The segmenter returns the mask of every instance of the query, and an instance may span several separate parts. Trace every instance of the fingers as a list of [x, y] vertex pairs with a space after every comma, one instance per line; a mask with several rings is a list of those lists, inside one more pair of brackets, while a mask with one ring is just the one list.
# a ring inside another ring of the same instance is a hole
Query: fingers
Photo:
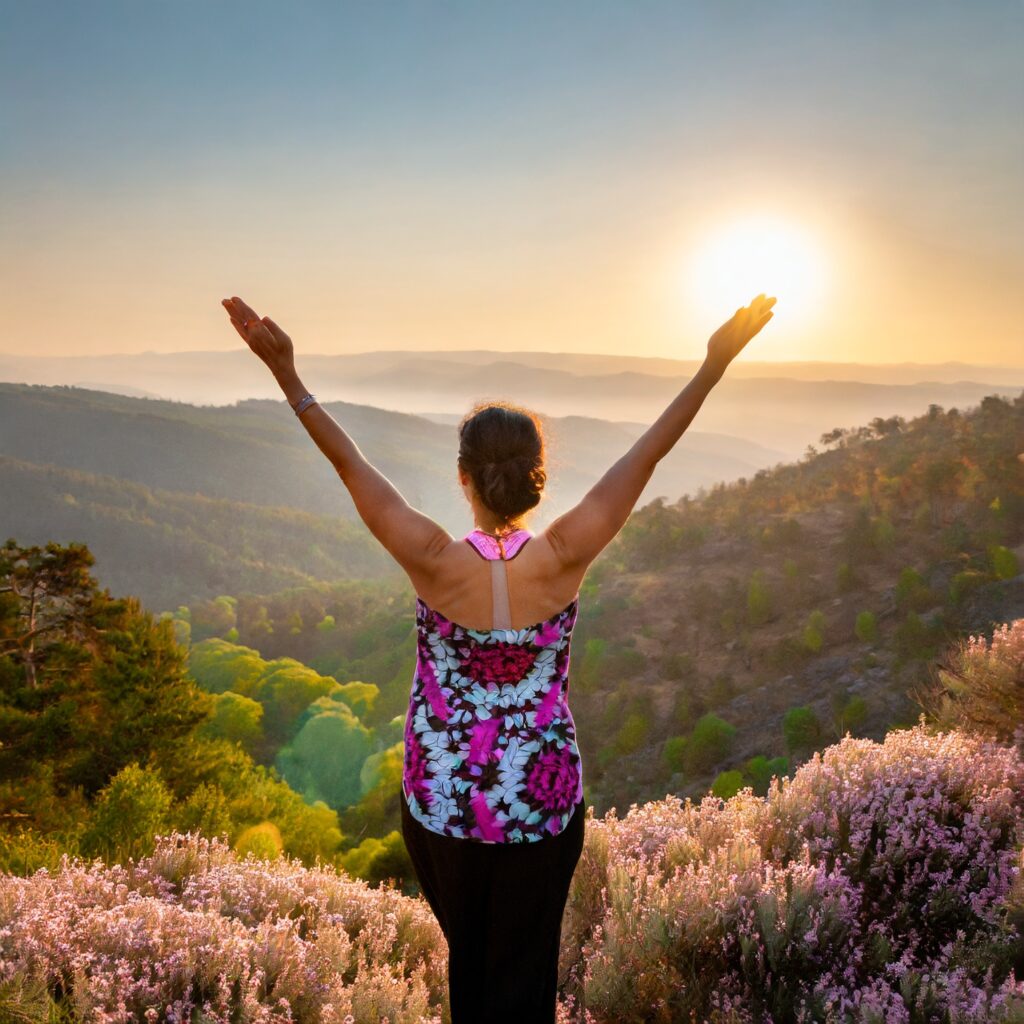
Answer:
[[264, 317], [263, 322], [266, 327], [275, 340], [279, 340], [279, 341], [287, 339], [287, 335], [282, 330], [270, 317]]
[[258, 319], [256, 312], [238, 296], [232, 296], [231, 300], [234, 307], [236, 316], [240, 314], [242, 319], [246, 321], [250, 321]]
[[234, 327], [241, 338], [248, 344], [249, 340], [247, 334], [238, 321], [232, 319], [231, 322]]
[[222, 304], [233, 321], [241, 325], [246, 321], [254, 318], [254, 314], [248, 314], [238, 305], [234, 299], [223, 299]]

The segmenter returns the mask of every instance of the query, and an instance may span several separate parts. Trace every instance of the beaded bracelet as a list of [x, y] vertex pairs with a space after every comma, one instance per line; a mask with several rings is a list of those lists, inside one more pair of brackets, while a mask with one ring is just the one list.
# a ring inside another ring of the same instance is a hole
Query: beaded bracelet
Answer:
[[295, 413], [298, 417], [307, 408], [312, 404], [314, 404], [317, 400], [315, 396], [311, 394], [306, 394], [294, 408]]

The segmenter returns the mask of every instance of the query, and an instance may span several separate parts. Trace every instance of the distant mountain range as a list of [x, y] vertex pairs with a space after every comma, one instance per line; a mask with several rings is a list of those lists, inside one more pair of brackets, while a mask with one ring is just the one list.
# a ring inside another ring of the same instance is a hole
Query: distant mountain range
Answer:
[[[134, 593], [163, 607], [249, 586], [269, 590], [313, 579], [388, 575], [394, 567], [361, 523], [345, 486], [284, 402], [253, 398], [227, 407], [202, 407], [161, 399], [146, 399], [66, 386], [0, 384], [0, 540], [13, 535], [22, 543], [85, 541], [98, 557], [97, 578], [114, 590]], [[408, 500], [454, 533], [470, 529], [469, 508], [456, 482], [457, 437], [450, 422], [342, 402], [324, 404]], [[533, 520], [539, 528], [576, 502], [610, 465], [630, 447], [644, 426], [573, 416], [547, 419], [549, 486]], [[781, 459], [781, 453], [751, 441], [693, 430], [658, 467], [641, 500], [663, 496], [671, 499], [755, 472]]]
[[[299, 371], [308, 387], [323, 400], [345, 402], [454, 422], [476, 401], [501, 397], [520, 402], [549, 417], [576, 417], [615, 422], [631, 437], [654, 420], [697, 370], [697, 361], [595, 354], [475, 351], [381, 351], [337, 355], [299, 354]], [[920, 415], [931, 404], [958, 408], [973, 405], [989, 394], [1014, 395], [1024, 384], [1024, 368], [955, 362], [882, 364], [749, 361], [740, 356], [700, 412], [693, 430], [709, 435], [721, 435], [764, 446], [767, 462], [751, 461], [760, 468], [780, 459], [796, 459], [824, 433], [836, 427], [853, 427], [877, 417]], [[245, 347], [231, 350], [60, 357], [0, 355], [0, 381], [69, 385], [139, 397], [159, 397], [171, 401], [220, 406], [249, 399], [282, 400], [275, 381], [255, 356]], [[730, 466], [725, 463], [720, 478], [730, 479]]]

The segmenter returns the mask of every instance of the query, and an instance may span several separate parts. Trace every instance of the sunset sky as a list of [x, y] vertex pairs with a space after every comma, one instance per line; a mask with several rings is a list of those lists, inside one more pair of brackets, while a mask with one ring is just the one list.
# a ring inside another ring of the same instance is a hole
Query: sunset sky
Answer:
[[490, 348], [702, 358], [709, 332], [759, 290], [777, 295], [776, 317], [741, 359], [1024, 363], [1021, 307], [1024, 251], [1024, 2], [681, 2], [490, 3], [184, 2], [3, 2], [0, 38], [0, 183], [2, 352], [45, 355], [240, 348], [219, 301], [236, 293], [283, 325], [301, 352]]

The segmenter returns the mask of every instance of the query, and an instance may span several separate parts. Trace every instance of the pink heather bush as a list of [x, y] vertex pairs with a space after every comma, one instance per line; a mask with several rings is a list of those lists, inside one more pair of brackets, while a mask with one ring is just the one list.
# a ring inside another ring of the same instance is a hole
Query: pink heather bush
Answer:
[[1024, 1020], [1024, 987], [1009, 968], [1021, 940], [1004, 921], [1007, 899], [1020, 874], [1019, 846], [1024, 836], [1024, 765], [1015, 749], [956, 733], [931, 735], [921, 726], [889, 733], [884, 743], [848, 738], [805, 763], [790, 780], [774, 781], [764, 800], [745, 790], [725, 803], [709, 795], [698, 804], [671, 797], [588, 822], [587, 845], [574, 879], [563, 937], [563, 969], [571, 978], [563, 1019], [596, 1023], [654, 1021], [777, 1022], [784, 1021], [903, 1022]]
[[937, 682], [924, 694], [922, 702], [934, 720], [942, 727], [983, 733], [1006, 742], [1015, 741], [1024, 750], [1024, 618], [995, 627], [990, 643], [981, 635], [973, 635], [955, 645], [937, 674]]
[[[1020, 849], [1024, 831], [1024, 767], [1017, 750], [957, 732], [930, 736], [923, 725], [889, 734], [884, 743], [849, 738], [828, 749], [758, 799], [747, 789], [726, 802], [709, 796], [697, 804], [672, 797], [587, 822], [587, 842], [573, 883], [564, 923], [561, 967], [566, 983], [558, 1024], [627, 1024], [645, 1022], [913, 1024], [1024, 1021], [1024, 986], [1010, 969], [1024, 948], [1012, 920], [1024, 921]], [[50, 993], [79, 1020], [370, 1024], [447, 1024], [445, 942], [425, 902], [289, 860], [239, 860], [225, 845], [192, 835], [160, 837], [153, 855], [126, 867], [63, 860], [59, 873], [0, 877], [0, 978], [43, 978]]]
[[441, 1024], [447, 967], [444, 937], [426, 903], [388, 888], [376, 889], [327, 868], [305, 869], [298, 860], [239, 860], [225, 843], [192, 835], [158, 837], [154, 854], [126, 867], [63, 858], [61, 870], [52, 876], [43, 869], [28, 878], [0, 875], [0, 978], [20, 971], [45, 977], [52, 995], [67, 1001], [79, 1019], [106, 1023], [138, 1021], [262, 1022], [320, 1021], [330, 1024], [388, 1020], [392, 1024]]

